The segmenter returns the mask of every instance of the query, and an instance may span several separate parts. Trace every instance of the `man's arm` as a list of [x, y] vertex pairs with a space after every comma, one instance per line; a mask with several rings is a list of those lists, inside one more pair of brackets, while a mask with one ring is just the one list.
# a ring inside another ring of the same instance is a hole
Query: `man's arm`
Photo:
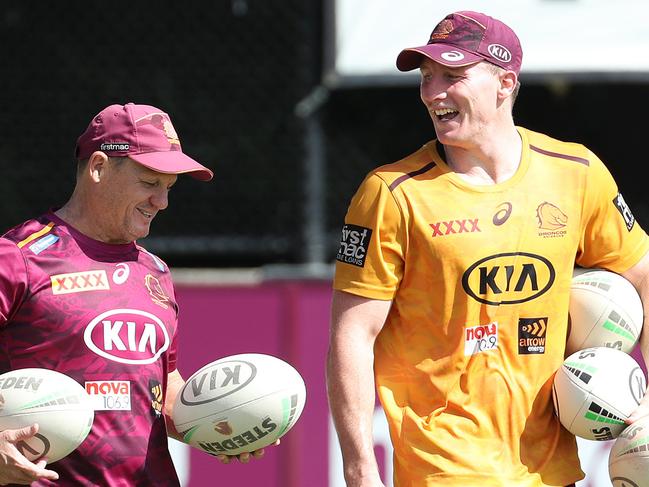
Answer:
[[392, 302], [364, 298], [340, 291], [334, 291], [332, 303], [330, 337], [327, 365], [327, 383], [329, 403], [334, 422], [340, 442], [343, 458], [345, 479], [348, 487], [357, 487], [384, 486], [380, 478], [373, 447], [372, 424], [375, 402], [374, 361], [373, 347], [376, 338], [384, 324]]
[[[46, 469], [46, 459], [32, 462], [22, 455], [16, 445], [34, 436], [38, 431], [38, 426], [34, 424], [20, 429], [8, 429], [0, 432], [0, 485], [13, 484], [21, 484], [28, 485], [40, 479], [57, 480], [59, 475], [54, 471]], [[0, 329], [4, 326], [22, 301], [28, 289], [28, 282], [26, 266], [18, 248], [14, 243], [4, 238], [0, 238]]]
[[185, 382], [178, 370], [176, 369], [168, 374], [167, 381], [167, 388], [165, 396], [164, 407], [163, 411], [167, 428], [168, 436], [177, 440], [183, 441], [181, 436], [176, 429], [172, 420], [172, 413], [175, 400], [178, 394]]
[[[632, 283], [638, 292], [642, 301], [644, 313], [643, 325], [639, 344], [645, 364], [649, 367], [649, 252], [635, 265], [631, 269], [621, 274]], [[649, 415], [649, 393], [645, 395], [639, 406], [628, 419], [627, 423], [631, 423], [645, 416]]]

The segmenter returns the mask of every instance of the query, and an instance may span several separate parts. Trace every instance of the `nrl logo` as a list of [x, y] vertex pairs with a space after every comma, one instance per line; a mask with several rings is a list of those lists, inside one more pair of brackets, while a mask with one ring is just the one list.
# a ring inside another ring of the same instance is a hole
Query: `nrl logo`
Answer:
[[215, 423], [214, 426], [214, 430], [219, 433], [223, 435], [229, 436], [233, 433], [233, 429], [232, 428], [227, 421], [220, 421], [222, 422]]

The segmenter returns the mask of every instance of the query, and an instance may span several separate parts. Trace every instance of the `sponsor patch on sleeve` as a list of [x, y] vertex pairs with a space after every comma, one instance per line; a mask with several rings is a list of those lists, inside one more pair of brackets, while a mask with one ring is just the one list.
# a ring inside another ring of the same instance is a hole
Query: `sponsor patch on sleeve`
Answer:
[[29, 249], [35, 254], [39, 254], [46, 249], [55, 243], [59, 240], [58, 236], [53, 234], [49, 234], [29, 246]]
[[626, 203], [621, 193], [618, 193], [616, 197], [613, 199], [613, 203], [618, 210], [622, 216], [625, 222], [628, 231], [631, 231], [635, 223], [635, 219], [630, 209]]
[[340, 246], [336, 256], [338, 261], [360, 267], [364, 267], [368, 249], [372, 234], [372, 229], [360, 226], [349, 224], [343, 225]]

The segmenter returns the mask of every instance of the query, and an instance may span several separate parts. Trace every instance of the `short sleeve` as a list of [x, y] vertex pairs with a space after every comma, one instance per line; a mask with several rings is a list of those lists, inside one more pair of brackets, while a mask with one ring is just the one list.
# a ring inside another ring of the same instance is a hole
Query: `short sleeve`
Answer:
[[393, 298], [402, 278], [406, 245], [406, 235], [403, 216], [395, 199], [386, 182], [373, 172], [364, 180], [351, 201], [341, 233], [340, 247], [337, 253], [333, 288], [373, 299], [389, 300]]
[[28, 278], [25, 261], [18, 247], [12, 242], [4, 238], [0, 238], [0, 327], [3, 327], [11, 318], [22, 302], [27, 291], [28, 287]]
[[171, 338], [171, 344], [168, 351], [167, 373], [173, 372], [177, 367], [177, 358], [178, 342], [178, 338], [177, 327], [176, 330]]
[[171, 343], [167, 353], [167, 373], [173, 372], [177, 367], [178, 346], [179, 334], [179, 307], [176, 298], [175, 288], [172, 281], [168, 268], [165, 263], [167, 270], [165, 274], [165, 288], [169, 290], [171, 301], [173, 304], [175, 324], [174, 322], [173, 331], [171, 337]]
[[576, 262], [581, 266], [591, 268], [597, 267], [604, 268], [620, 273], [625, 271], [638, 262], [649, 250], [649, 239], [644, 230], [635, 219], [607, 168], [597, 157], [592, 156], [589, 168], [582, 223], [584, 229], [579, 245]]

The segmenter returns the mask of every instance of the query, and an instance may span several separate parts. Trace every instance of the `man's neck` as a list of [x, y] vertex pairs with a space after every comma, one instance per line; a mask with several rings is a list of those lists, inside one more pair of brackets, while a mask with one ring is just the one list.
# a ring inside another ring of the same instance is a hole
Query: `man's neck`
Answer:
[[[467, 148], [449, 145], [444, 147], [447, 165], [463, 179], [472, 184], [481, 185], [491, 185], [501, 183], [511, 178], [516, 172], [521, 163], [522, 141], [516, 128], [512, 126], [512, 130], [497, 138], [490, 138], [488, 144], [476, 144]], [[493, 143], [494, 139], [498, 142]]]

